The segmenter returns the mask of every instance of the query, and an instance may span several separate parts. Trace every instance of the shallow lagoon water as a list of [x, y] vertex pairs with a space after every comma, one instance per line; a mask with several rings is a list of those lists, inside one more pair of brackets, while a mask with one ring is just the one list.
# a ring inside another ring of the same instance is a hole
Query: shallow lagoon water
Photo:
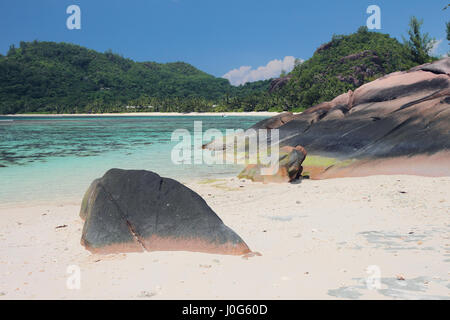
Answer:
[[258, 116], [183, 116], [113, 117], [103, 116], [81, 117], [0, 117], [0, 206], [9, 205], [13, 203], [27, 203], [63, 201], [80, 201], [85, 191], [93, 179], [100, 177], [110, 168], [153, 170], [162, 176], [173, 178], [183, 182], [212, 177], [227, 177], [237, 174], [242, 167], [237, 165], [198, 165], [190, 164], [176, 165], [171, 160], [172, 148], [180, 142], [171, 141], [172, 132], [177, 129], [186, 129], [194, 133], [194, 121], [202, 121], [203, 131], [213, 128], [223, 131], [227, 129], [245, 129], [265, 118]]

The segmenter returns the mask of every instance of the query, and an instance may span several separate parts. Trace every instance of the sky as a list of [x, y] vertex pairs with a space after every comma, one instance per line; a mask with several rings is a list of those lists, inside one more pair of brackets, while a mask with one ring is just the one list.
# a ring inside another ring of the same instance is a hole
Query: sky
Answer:
[[[356, 31], [359, 26], [365, 25], [370, 15], [366, 12], [369, 5], [377, 5], [381, 12], [381, 29], [374, 31], [387, 33], [400, 40], [402, 35], [406, 35], [409, 18], [414, 15], [424, 20], [423, 30], [437, 40], [433, 54], [442, 55], [449, 51], [445, 30], [445, 23], [450, 20], [450, 9], [442, 10], [450, 0], [339, 0], [269, 0], [70, 0], [0, 0], [0, 54], [6, 54], [11, 43], [18, 46], [20, 41], [31, 41], [36, 40], [75, 43], [102, 52], [110, 49], [114, 52], [137, 61], [149, 61], [164, 62], [185, 61], [206, 72], [219, 77], [224, 76], [234, 84], [276, 77], [283, 71], [290, 71], [296, 58], [302, 60], [310, 58], [318, 46], [330, 40], [333, 34], [348, 34]], [[81, 29], [68, 29], [66, 23], [70, 15], [65, 12], [70, 5], [78, 5], [81, 12]]]

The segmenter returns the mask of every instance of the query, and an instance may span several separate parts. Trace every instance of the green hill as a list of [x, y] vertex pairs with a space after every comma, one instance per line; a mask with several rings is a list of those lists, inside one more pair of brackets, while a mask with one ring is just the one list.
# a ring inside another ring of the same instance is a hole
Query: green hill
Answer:
[[0, 113], [39, 112], [86, 112], [113, 111], [128, 104], [135, 105], [172, 105], [181, 100], [206, 105], [221, 98], [235, 90], [226, 79], [218, 78], [203, 72], [186, 63], [180, 62], [163, 64], [152, 62], [139, 63], [110, 52], [101, 53], [72, 44], [35, 41], [31, 43], [21, 42], [20, 48], [12, 47], [6, 56], [0, 56]]
[[361, 27], [356, 33], [349, 35], [335, 35], [330, 42], [326, 43], [319, 47], [311, 58], [296, 66], [293, 71], [286, 76], [272, 81], [269, 92], [262, 93], [254, 92], [246, 96], [238, 96], [227, 103], [223, 108], [237, 110], [269, 110], [276, 111], [287, 110], [300, 111], [324, 101], [328, 101], [339, 95], [389, 73], [409, 69], [417, 64], [407, 47], [388, 35], [376, 32], [369, 32], [366, 27]]
[[231, 86], [228, 80], [210, 75], [182, 62], [164, 64], [153, 62], [135, 62], [110, 52], [101, 53], [72, 44], [47, 42], [21, 42], [20, 48], [12, 47], [6, 56], [0, 55], [0, 114], [34, 112], [47, 113], [114, 112], [126, 111], [125, 106], [153, 106], [139, 109], [147, 111], [176, 111], [181, 112], [200, 111], [277, 111], [286, 110], [299, 111], [335, 97], [391, 72], [406, 70], [418, 64], [414, 59], [409, 48], [387, 34], [368, 31], [366, 27], [361, 27], [356, 33], [349, 35], [334, 35], [331, 41], [319, 47], [311, 58], [295, 67], [293, 71], [283, 78], [249, 83], [237, 87]]
[[406, 47], [395, 39], [386, 34], [375, 32], [369, 32], [366, 27], [361, 27], [356, 33], [349, 35], [334, 35], [331, 41], [319, 47], [310, 59], [295, 67], [290, 74], [290, 81], [278, 92], [285, 100], [286, 105], [282, 107], [306, 108], [324, 101], [328, 101], [339, 95], [392, 72], [406, 70], [417, 64]]

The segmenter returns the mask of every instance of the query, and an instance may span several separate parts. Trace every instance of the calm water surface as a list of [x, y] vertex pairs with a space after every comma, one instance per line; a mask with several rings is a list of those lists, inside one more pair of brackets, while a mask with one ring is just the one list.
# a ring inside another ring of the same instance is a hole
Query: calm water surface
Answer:
[[183, 181], [195, 180], [212, 177], [227, 177], [237, 174], [242, 167], [233, 165], [174, 165], [171, 160], [171, 150], [178, 142], [171, 142], [171, 133], [177, 129], [186, 129], [193, 133], [195, 121], [202, 121], [204, 130], [215, 128], [225, 132], [225, 129], [246, 129], [265, 117], [257, 117], [231, 116], [227, 117], [215, 116], [174, 116], [140, 117], [6, 117], [0, 116], [0, 206], [16, 203], [79, 201], [92, 180], [103, 175], [109, 168], [138, 169], [152, 170], [163, 176]]

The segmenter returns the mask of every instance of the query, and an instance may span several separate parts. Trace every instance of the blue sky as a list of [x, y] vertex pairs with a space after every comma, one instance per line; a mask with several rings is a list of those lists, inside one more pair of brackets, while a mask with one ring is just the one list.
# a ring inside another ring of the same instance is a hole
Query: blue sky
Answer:
[[[108, 49], [138, 61], [155, 61], [160, 62], [185, 61], [202, 70], [217, 76], [222, 76], [231, 70], [246, 66], [252, 71], [278, 58], [275, 68], [291, 63], [284, 57], [309, 58], [320, 44], [329, 41], [333, 34], [349, 34], [365, 23], [369, 15], [365, 12], [368, 6], [374, 4], [381, 8], [381, 32], [388, 33], [399, 39], [407, 30], [409, 17], [415, 15], [424, 19], [424, 30], [437, 39], [442, 41], [436, 52], [442, 54], [449, 50], [445, 33], [445, 22], [450, 20], [450, 9], [441, 10], [450, 0], [370, 0], [342, 0], [338, 1], [312, 0], [307, 1], [293, 0], [111, 0], [1, 0], [0, 5], [0, 53], [5, 54], [12, 43], [36, 40], [76, 43], [102, 52]], [[66, 26], [66, 8], [73, 3], [81, 7], [81, 30], [68, 30]]]

